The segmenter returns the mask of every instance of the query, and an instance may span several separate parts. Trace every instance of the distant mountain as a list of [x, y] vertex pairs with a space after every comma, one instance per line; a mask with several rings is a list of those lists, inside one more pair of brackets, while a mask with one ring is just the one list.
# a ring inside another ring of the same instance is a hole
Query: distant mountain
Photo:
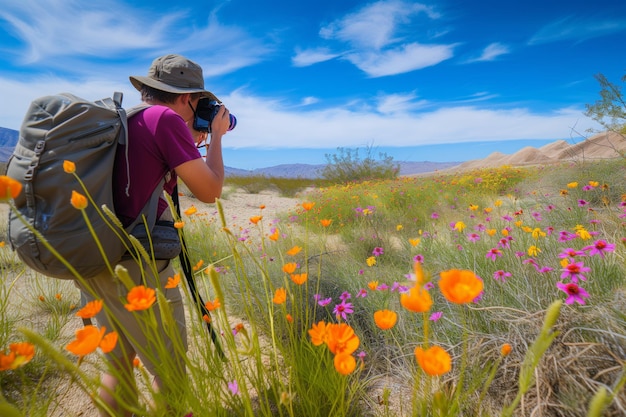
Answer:
[[[320, 178], [326, 164], [319, 164], [315, 165], [307, 164], [284, 164], [275, 166], [251, 170], [247, 170], [229, 167], [225, 167], [225, 176], [258, 176], [311, 179]], [[400, 175], [408, 175], [435, 171], [452, 167], [461, 163], [459, 162], [448, 162], [442, 163], [425, 161], [421, 162], [397, 162], [400, 166]], [[11, 155], [19, 137], [19, 131], [0, 127], [0, 163], [6, 163]]]

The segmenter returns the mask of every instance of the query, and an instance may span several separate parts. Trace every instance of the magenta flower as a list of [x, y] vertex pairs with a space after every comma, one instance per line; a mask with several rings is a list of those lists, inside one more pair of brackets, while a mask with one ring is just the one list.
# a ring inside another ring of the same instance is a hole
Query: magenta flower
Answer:
[[486, 254], [486, 258], [490, 259], [494, 261], [498, 258], [496, 257], [500, 257], [502, 256], [502, 252], [498, 249], [497, 248], [493, 248]]
[[430, 315], [429, 320], [435, 322], [439, 320], [442, 317], [443, 313], [444, 312], [435, 312]]
[[602, 258], [604, 258], [604, 254], [615, 250], [615, 244], [610, 244], [603, 240], [598, 240], [592, 245], [590, 245], [583, 248], [583, 251], [589, 251], [589, 256], [598, 255]]
[[424, 256], [420, 254], [416, 255], [415, 255], [413, 259], [416, 262], [423, 263], [424, 261]]
[[587, 277], [582, 273], [591, 271], [591, 268], [585, 267], [583, 262], [571, 262], [561, 270], [563, 271], [561, 278], [569, 278], [573, 283], [577, 283], [579, 279], [585, 281]]
[[439, 218], [439, 214], [435, 212], [433, 212], [430, 217], [433, 219], [437, 219]]
[[341, 300], [346, 300], [351, 298], [351, 294], [349, 292], [345, 291], [339, 296], [340, 301]]
[[579, 207], [583, 207], [587, 205], [588, 203], [588, 202], [582, 199], [581, 199], [579, 200], [578, 201], [578, 205]]
[[332, 298], [330, 297], [325, 299], [321, 299], [318, 301], [318, 305], [322, 306], [320, 307], [324, 307], [326, 306], [332, 302]]
[[378, 256], [382, 255], [384, 252], [383, 248], [381, 247], [375, 247], [372, 253], [372, 255], [377, 257]]
[[480, 240], [480, 235], [479, 235], [476, 233], [471, 233], [467, 235], [467, 239], [471, 242], [476, 242]]
[[574, 283], [569, 283], [565, 284], [560, 282], [555, 285], [569, 296], [565, 301], [566, 304], [572, 304], [575, 302], [581, 305], [586, 304], [584, 299], [589, 297], [589, 294], [581, 287]]
[[513, 275], [509, 272], [506, 272], [502, 270], [498, 270], [494, 272], [493, 276], [495, 280], [499, 281], [506, 282], [506, 278], [510, 277]]
[[360, 298], [365, 298], [367, 295], [367, 291], [365, 289], [361, 288], [357, 293], [355, 297], [357, 298], [362, 297]]
[[347, 320], [347, 315], [353, 313], [353, 307], [352, 303], [346, 302], [344, 299], [341, 303], [336, 305], [333, 311], [333, 312], [337, 317], [337, 318], [341, 317], [343, 320]]
[[231, 381], [233, 382], [228, 382], [228, 388], [232, 395], [234, 396], [239, 394], [240, 393], [238, 385], [236, 380]]
[[566, 248], [557, 256], [560, 258], [574, 258], [577, 256], [584, 256], [586, 255], [584, 251], [578, 250], [571, 248]]

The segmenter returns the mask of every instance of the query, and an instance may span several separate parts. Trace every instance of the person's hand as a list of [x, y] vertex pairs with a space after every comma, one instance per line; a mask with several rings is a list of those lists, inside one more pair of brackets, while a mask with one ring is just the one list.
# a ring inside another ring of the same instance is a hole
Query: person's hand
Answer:
[[213, 136], [217, 134], [221, 135], [225, 134], [230, 126], [230, 115], [228, 109], [223, 105], [221, 105], [211, 124], [211, 132]]

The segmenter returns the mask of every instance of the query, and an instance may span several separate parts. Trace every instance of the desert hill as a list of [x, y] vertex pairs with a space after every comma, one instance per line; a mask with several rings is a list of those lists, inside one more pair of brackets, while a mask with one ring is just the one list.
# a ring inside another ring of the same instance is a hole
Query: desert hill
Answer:
[[518, 166], [555, 163], [570, 161], [609, 159], [621, 157], [626, 151], [626, 136], [613, 132], [602, 132], [578, 143], [570, 144], [563, 140], [559, 140], [539, 148], [526, 147], [513, 154], [509, 155], [498, 152], [494, 152], [484, 159], [467, 161], [453, 168], [453, 170], [463, 170], [502, 166], [503, 165]]

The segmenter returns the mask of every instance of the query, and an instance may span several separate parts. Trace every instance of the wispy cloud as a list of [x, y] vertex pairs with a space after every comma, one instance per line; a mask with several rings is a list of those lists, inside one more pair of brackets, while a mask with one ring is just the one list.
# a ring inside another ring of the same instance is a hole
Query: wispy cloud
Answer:
[[510, 50], [508, 46], [496, 42], [489, 45], [484, 49], [479, 57], [471, 59], [466, 62], [474, 62], [493, 61], [498, 57], [510, 53]]
[[296, 50], [296, 55], [292, 59], [292, 64], [297, 67], [303, 67], [330, 60], [336, 58], [340, 54], [331, 52], [328, 48], [315, 48], [317, 49], [300, 50]]
[[531, 45], [570, 40], [582, 41], [589, 39], [608, 35], [621, 32], [626, 30], [626, 20], [622, 19], [587, 17], [569, 16], [553, 22], [540, 29], [527, 43]]
[[[320, 38], [340, 44], [334, 47], [342, 52], [331, 53], [325, 48], [323, 55], [312, 50], [297, 55], [298, 61], [301, 65], [309, 65], [340, 55], [371, 77], [378, 77], [405, 73], [437, 64], [453, 56], [454, 45], [432, 44], [417, 41], [427, 30], [419, 28], [424, 25], [428, 26], [432, 20], [441, 17], [431, 7], [421, 4], [395, 0], [388, 1], [384, 0], [367, 5], [355, 12], [347, 15], [321, 28]], [[423, 16], [421, 24], [417, 20]]]

